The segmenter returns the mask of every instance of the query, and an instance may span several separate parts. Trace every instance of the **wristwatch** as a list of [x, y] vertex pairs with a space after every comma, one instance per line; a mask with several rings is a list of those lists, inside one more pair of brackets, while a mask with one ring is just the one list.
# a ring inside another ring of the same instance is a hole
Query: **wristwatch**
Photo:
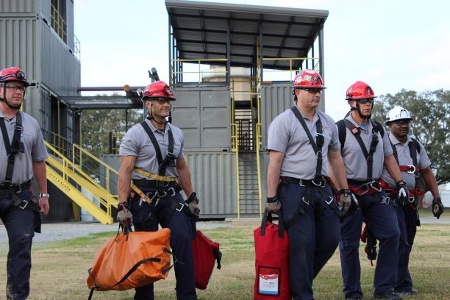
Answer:
[[48, 198], [51, 196], [47, 193], [40, 193], [39, 196], [39, 198]]

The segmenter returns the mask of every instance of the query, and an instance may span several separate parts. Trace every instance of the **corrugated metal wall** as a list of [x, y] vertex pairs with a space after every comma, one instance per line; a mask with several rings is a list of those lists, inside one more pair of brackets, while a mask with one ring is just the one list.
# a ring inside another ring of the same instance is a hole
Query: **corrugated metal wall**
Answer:
[[200, 201], [199, 205], [201, 210], [202, 218], [217, 216], [228, 217], [237, 216], [237, 198], [235, 159], [235, 154], [230, 152], [210, 153], [212, 152], [187, 152], [186, 157], [187, 163], [191, 172], [192, 180], [194, 189], [198, 194]]
[[229, 88], [225, 87], [206, 87], [198, 88], [194, 87], [186, 88], [176, 88], [174, 92], [177, 100], [172, 103], [172, 114], [173, 124], [182, 129], [185, 137], [185, 148], [190, 150], [204, 149], [208, 149], [212, 151], [220, 151], [231, 148], [231, 98]]
[[282, 84], [273, 84], [275, 85], [262, 86], [261, 91], [261, 127], [262, 143], [261, 147], [266, 150], [267, 146], [267, 136], [268, 128], [271, 122], [277, 115], [293, 106], [295, 103], [293, 100], [292, 89], [292, 85]]
[[[74, 54], [73, 17], [73, 1], [67, 0], [67, 23], [68, 45], [61, 40], [50, 27], [50, 0], [1, 0], [0, 5], [0, 36], [2, 41], [0, 45], [0, 68], [15, 66], [22, 68], [27, 75], [28, 81], [38, 84], [34, 87], [30, 87], [27, 91], [27, 100], [24, 106], [24, 110], [32, 115], [41, 123], [45, 123], [43, 119], [49, 117], [47, 112], [41, 110], [46, 104], [36, 100], [42, 95], [39, 89], [43, 89], [55, 96], [73, 96], [78, 95], [77, 89], [81, 84], [81, 70], [80, 63]], [[47, 97], [41, 100], [46, 101]]]
[[[41, 126], [47, 140], [53, 127], [63, 127], [63, 134], [68, 138], [72, 138], [73, 120], [64, 104], [54, 105], [60, 96], [73, 96], [78, 95], [77, 89], [81, 84], [81, 70], [80, 63], [74, 54], [74, 13], [73, 0], [66, 0], [66, 24], [67, 44], [59, 38], [51, 26], [51, 0], [0, 0], [0, 69], [12, 66], [20, 67], [26, 74], [29, 81], [37, 85], [27, 88], [26, 98], [24, 102], [23, 110], [35, 117]], [[53, 198], [58, 200], [52, 207], [50, 214], [45, 220], [48, 222], [65, 220], [69, 220], [73, 217], [72, 206], [72, 201], [59, 191], [58, 188], [49, 183], [49, 192]], [[60, 105], [61, 110], [54, 109]]]
[[[237, 206], [235, 158], [235, 154], [230, 152], [186, 152], [186, 161], [191, 172], [194, 191], [197, 193], [200, 200], [201, 218], [217, 218], [236, 217], [237, 213]], [[119, 170], [119, 155], [101, 155], [100, 159], [113, 168]], [[117, 176], [112, 176], [111, 181], [112, 193], [117, 194]], [[104, 184], [104, 169], [100, 179], [101, 184]]]
[[[261, 122], [262, 148], [265, 149], [267, 148], [267, 136], [268, 128], [271, 122], [276, 116], [295, 105], [294, 99], [292, 93], [292, 85], [284, 84], [274, 84], [272, 85], [266, 85], [262, 86], [261, 91]], [[324, 104], [325, 102], [323, 98], [318, 108], [319, 110], [324, 111]]]

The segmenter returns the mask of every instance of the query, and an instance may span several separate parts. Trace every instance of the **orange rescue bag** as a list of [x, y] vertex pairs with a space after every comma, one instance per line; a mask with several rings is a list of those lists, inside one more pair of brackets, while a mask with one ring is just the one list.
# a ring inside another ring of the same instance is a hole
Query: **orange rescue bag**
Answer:
[[170, 229], [164, 228], [154, 232], [137, 232], [119, 233], [114, 237], [109, 240], [99, 248], [95, 256], [93, 265], [88, 271], [89, 275], [87, 279], [87, 284], [91, 291], [90, 299], [94, 290], [102, 291], [113, 290], [126, 290], [147, 285], [156, 281], [166, 278], [171, 267], [170, 234]]

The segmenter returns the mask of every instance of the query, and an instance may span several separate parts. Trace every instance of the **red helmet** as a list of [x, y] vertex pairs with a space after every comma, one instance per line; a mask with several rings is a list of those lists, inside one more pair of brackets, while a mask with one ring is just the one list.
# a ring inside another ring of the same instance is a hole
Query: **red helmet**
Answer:
[[369, 99], [376, 98], [372, 89], [369, 85], [361, 81], [357, 81], [351, 85], [347, 90], [346, 92], [346, 96], [345, 100]]
[[144, 101], [148, 99], [155, 98], [167, 98], [167, 100], [176, 100], [171, 89], [170, 88], [165, 82], [161, 81], [155, 81], [147, 86], [144, 90], [142, 100]]
[[304, 70], [294, 78], [293, 87], [295, 89], [304, 89], [311, 88], [319, 89], [323, 89], [327, 88], [323, 85], [323, 81], [319, 73], [314, 70], [313, 70], [308, 69]]
[[30, 85], [26, 78], [25, 74], [20, 68], [16, 67], [9, 67], [11, 68], [7, 68], [0, 71], [0, 82], [14, 81], [18, 81], [23, 82], [25, 87], [27, 87]]

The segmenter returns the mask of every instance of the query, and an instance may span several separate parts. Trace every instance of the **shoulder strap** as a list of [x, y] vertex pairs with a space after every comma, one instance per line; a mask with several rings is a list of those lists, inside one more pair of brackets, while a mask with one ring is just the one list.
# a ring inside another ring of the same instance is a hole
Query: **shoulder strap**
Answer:
[[377, 121], [373, 120], [371, 120], [372, 125], [374, 130], [375, 130], [377, 133], [378, 131], [383, 139], [384, 135], [385, 132], [383, 127], [382, 124]]
[[0, 125], [4, 141], [5, 148], [8, 155], [8, 162], [5, 179], [2, 184], [7, 184], [11, 185], [12, 183], [13, 170], [14, 170], [15, 157], [19, 152], [23, 152], [23, 144], [21, 140], [21, 136], [23, 131], [22, 122], [22, 116], [19, 110], [16, 114], [16, 121], [14, 134], [11, 143], [9, 142], [9, 138], [4, 120], [4, 118], [0, 118]]
[[159, 169], [158, 174], [162, 176], [166, 175], [165, 174], [165, 171], [171, 160], [175, 159], [175, 157], [173, 153], [174, 149], [174, 139], [170, 126], [168, 130], [169, 138], [168, 154], [163, 160], [161, 151], [158, 143], [155, 136], [154, 135], [148, 124], [144, 121], [143, 121], [140, 123], [147, 133], [155, 149], [159, 166]]
[[324, 142], [324, 137], [322, 133], [323, 131], [322, 125], [319, 115], [316, 124], [316, 141], [314, 141], [312, 136], [305, 122], [303, 117], [294, 105], [291, 109], [296, 117], [299, 121], [304, 129], [309, 139], [311, 145], [317, 157], [316, 173], [315, 180], [321, 176], [323, 156], [322, 153], [322, 149]]
[[155, 136], [154, 135], [148, 124], [144, 121], [142, 121], [141, 124], [147, 133], [155, 149], [156, 154], [158, 162], [158, 164], [161, 164], [163, 160], [160, 148]]
[[420, 155], [421, 149], [420, 144], [415, 138], [411, 137], [412, 140], [416, 149], [417, 153], [419, 153]]
[[338, 133], [339, 139], [341, 146], [341, 152], [342, 152], [346, 139], [346, 129], [345, 120], [343, 119], [336, 122], [336, 124], [338, 129]]
[[367, 149], [360, 135], [360, 131], [358, 127], [356, 127], [353, 123], [346, 119], [344, 119], [345, 124], [348, 129], [352, 132], [360, 146], [363, 153], [367, 161], [367, 180], [370, 181], [372, 180], [373, 166], [373, 155], [376, 150], [377, 145], [379, 141], [378, 135], [379, 127], [376, 123], [372, 122], [372, 138], [371, 143], [369, 147], [369, 152]]

